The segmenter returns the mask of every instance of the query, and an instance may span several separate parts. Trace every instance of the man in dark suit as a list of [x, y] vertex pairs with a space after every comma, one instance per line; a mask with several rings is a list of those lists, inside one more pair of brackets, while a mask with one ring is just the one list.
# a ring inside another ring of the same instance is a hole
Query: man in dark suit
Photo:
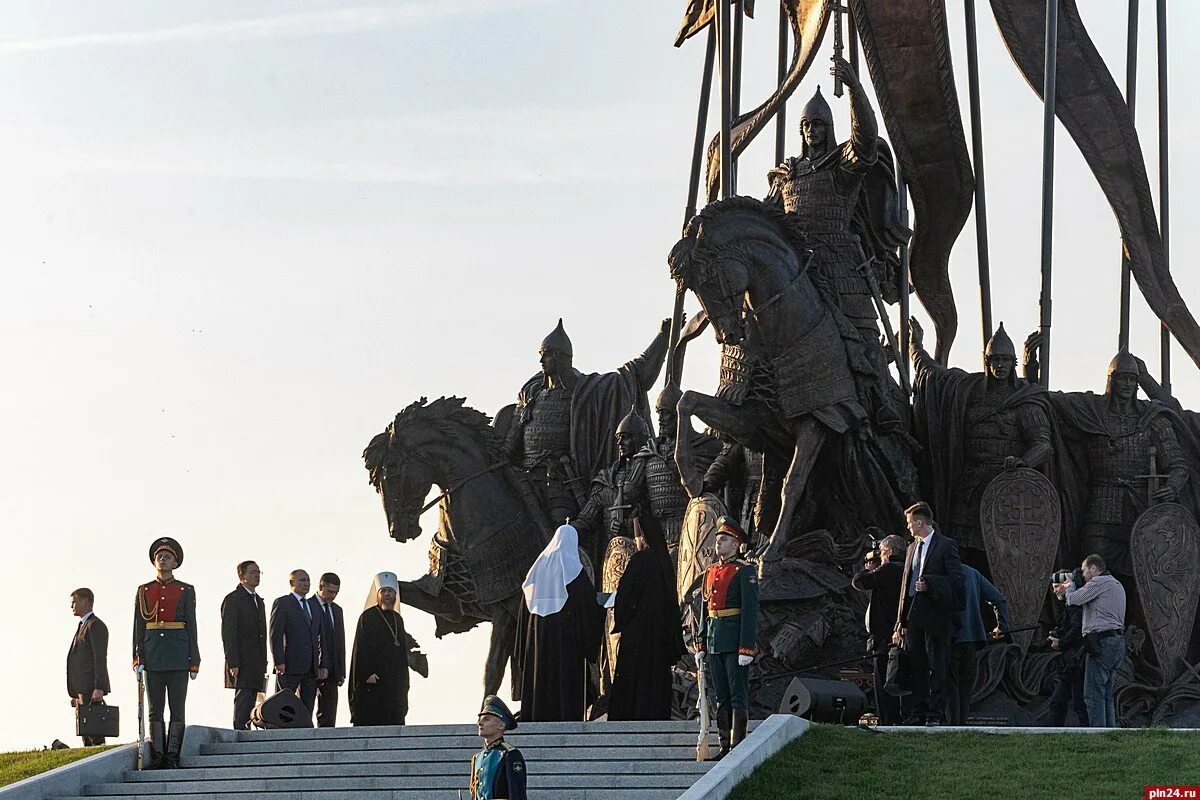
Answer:
[[236, 566], [240, 584], [223, 599], [221, 607], [222, 636], [225, 659], [225, 688], [235, 689], [233, 725], [234, 730], [248, 729], [251, 715], [259, 693], [265, 690], [267, 666], [267, 632], [265, 604], [255, 591], [261, 580], [261, 571], [255, 561], [244, 561]]
[[[107, 652], [109, 637], [107, 625], [93, 614], [94, 594], [89, 588], [80, 588], [71, 593], [72, 612], [80, 621], [68, 652], [66, 667], [67, 688], [72, 708], [103, 702], [104, 695], [111, 691], [107, 662]], [[85, 737], [83, 741], [84, 746], [104, 745], [104, 737]]]
[[310, 717], [315, 703], [317, 672], [320, 665], [320, 650], [319, 645], [320, 621], [306, 597], [310, 587], [310, 577], [306, 571], [298, 569], [290, 572], [289, 581], [292, 591], [274, 601], [271, 612], [269, 632], [271, 653], [275, 666], [277, 691], [299, 689], [298, 697], [308, 710]]
[[910, 715], [905, 723], [937, 725], [944, 719], [950, 647], [964, 592], [964, 576], [956, 542], [936, 529], [930, 508], [926, 502], [919, 502], [906, 510], [908, 528], [914, 539], [907, 552], [901, 585], [900, 604], [893, 636], [893, 644], [903, 645], [909, 657], [913, 684], [910, 699]]
[[892, 637], [898, 612], [903, 569], [905, 540], [897, 535], [889, 535], [879, 543], [878, 560], [869, 560], [864, 569], [854, 576], [851, 584], [858, 590], [872, 592], [867, 615], [867, 627], [869, 635], [868, 650], [877, 654], [874, 658], [874, 688], [879, 724], [892, 725], [900, 723], [900, 699], [884, 690], [886, 679], [888, 659], [887, 649]]
[[320, 645], [321, 659], [318, 671], [316, 720], [318, 727], [335, 727], [338, 699], [338, 688], [344, 683], [346, 675], [345, 660], [346, 645], [343, 609], [334, 602], [340, 590], [340, 577], [334, 573], [328, 571], [320, 577], [318, 591], [309, 601], [320, 622]]

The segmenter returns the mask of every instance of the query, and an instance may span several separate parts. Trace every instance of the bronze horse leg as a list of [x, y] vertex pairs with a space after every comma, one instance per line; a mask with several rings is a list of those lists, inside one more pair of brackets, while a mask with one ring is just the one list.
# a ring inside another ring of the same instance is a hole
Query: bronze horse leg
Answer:
[[806, 485], [808, 477], [827, 436], [826, 429], [812, 417], [804, 417], [799, 422], [796, 431], [793, 457], [781, 490], [782, 503], [776, 524], [762, 553], [761, 564], [765, 565], [780, 559], [789, 534], [790, 523], [796, 507]]
[[752, 411], [712, 396], [689, 390], [684, 391], [677, 405], [677, 428], [675, 458], [684, 486], [692, 498], [702, 494], [702, 476], [693, 468], [691, 443], [696, 434], [690, 418], [695, 415], [722, 434], [754, 450], [762, 449], [752, 443], [761, 438], [761, 426]]
[[517, 604], [523, 600], [523, 596], [519, 593], [514, 597], [496, 604], [492, 608], [490, 645], [485, 667], [484, 684], [484, 697], [498, 693], [507, 666], [513, 655], [517, 623]]

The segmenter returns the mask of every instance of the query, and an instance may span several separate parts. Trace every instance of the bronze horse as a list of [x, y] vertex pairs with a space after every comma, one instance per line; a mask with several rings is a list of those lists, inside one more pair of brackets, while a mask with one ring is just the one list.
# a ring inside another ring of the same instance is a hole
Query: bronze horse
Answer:
[[[372, 483], [382, 500], [391, 537], [402, 543], [421, 536], [420, 515], [437, 504], [440, 524], [429, 548], [429, 572], [413, 582], [401, 582], [400, 601], [435, 616], [437, 636], [468, 631], [482, 622], [491, 622], [492, 628], [484, 681], [484, 695], [496, 694], [513, 651], [521, 584], [531, 564], [550, 539], [541, 522], [531, 487], [522, 472], [509, 465], [503, 453], [503, 439], [486, 414], [466, 406], [463, 398], [444, 397], [429, 403], [423, 397], [399, 413], [388, 429], [373, 438], [362, 455]], [[435, 484], [442, 493], [428, 504], [426, 498]], [[520, 686], [514, 664], [513, 687]]]
[[[686, 390], [678, 404], [677, 462], [683, 475], [689, 475], [691, 416], [697, 416], [723, 436], [765, 455], [758, 530], [772, 532], [761, 554], [764, 563], [781, 559], [796, 514], [807, 489], [820, 489], [806, 510], [812, 525], [860, 532], [866, 524], [895, 530], [903, 504], [911, 499], [916, 472], [907, 449], [873, 430], [856, 387], [855, 374], [867, 368], [852, 348], [857, 335], [818, 287], [819, 276], [808, 275], [804, 233], [792, 217], [753, 198], [739, 197], [712, 203], [691, 220], [670, 256], [671, 276], [697, 295], [723, 347], [722, 379], [716, 397]], [[692, 485], [688, 492], [698, 496], [700, 487]]]

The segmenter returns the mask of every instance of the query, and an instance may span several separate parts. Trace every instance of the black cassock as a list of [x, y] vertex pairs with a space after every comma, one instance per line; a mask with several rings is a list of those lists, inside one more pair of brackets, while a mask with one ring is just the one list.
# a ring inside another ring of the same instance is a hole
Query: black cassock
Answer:
[[635, 553], [630, 559], [618, 586], [614, 607], [614, 631], [621, 634], [614, 679], [609, 698], [608, 720], [670, 720], [673, 694], [672, 670], [685, 651], [673, 569], [665, 551], [649, 547]]
[[543, 617], [531, 614], [523, 598], [519, 610], [516, 646], [522, 670], [520, 721], [583, 721], [588, 703], [587, 662], [595, 663], [598, 657], [604, 626], [604, 612], [597, 602], [595, 587], [584, 571], [567, 586], [568, 597], [565, 606], [557, 613]]
[[[348, 691], [352, 724], [357, 726], [386, 725], [403, 725], [408, 711], [409, 673], [409, 648], [415, 643], [407, 636], [401, 616], [394, 611], [382, 611], [377, 605], [365, 610], [359, 617], [353, 645]], [[365, 681], [374, 673], [378, 678], [377, 682], [371, 685]]]

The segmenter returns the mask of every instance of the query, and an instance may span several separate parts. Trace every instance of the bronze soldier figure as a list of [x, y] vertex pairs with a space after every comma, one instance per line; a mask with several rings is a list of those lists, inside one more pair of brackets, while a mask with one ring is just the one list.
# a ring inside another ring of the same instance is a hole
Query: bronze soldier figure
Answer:
[[[1191, 473], [1175, 426], [1179, 419], [1162, 403], [1137, 399], [1140, 371], [1134, 355], [1122, 350], [1110, 363], [1105, 394], [1099, 396], [1089, 392], [1051, 393], [1051, 399], [1078, 466], [1087, 479], [1087, 490], [1077, 534], [1077, 551], [1088, 554], [1097, 552], [1125, 585], [1131, 586], [1133, 573], [1129, 549], [1130, 533], [1135, 519], [1153, 503], [1178, 501]], [[1152, 463], [1160, 475], [1152, 492], [1146, 490]]]
[[769, 172], [770, 192], [765, 201], [797, 216], [811, 254], [808, 270], [829, 304], [840, 309], [843, 329], [863, 403], [873, 411], [876, 422], [892, 427], [900, 422], [900, 405], [887, 373], [887, 357], [880, 343], [876, 300], [897, 298], [894, 276], [898, 264], [897, 249], [909, 235], [899, 217], [890, 151], [879, 135], [874, 111], [853, 68], [843, 59], [835, 58], [832, 73], [844, 82], [850, 102], [851, 132], [849, 140], [839, 145], [835, 137], [833, 113], [819, 89], [802, 111], [800, 125], [803, 141], [801, 156], [789, 158]]
[[979, 509], [985, 489], [998, 474], [1021, 467], [1043, 468], [1053, 455], [1051, 416], [1048, 394], [1041, 385], [1017, 378], [1015, 346], [1001, 324], [984, 348], [984, 373], [970, 373], [938, 364], [924, 348], [924, 330], [914, 318], [910, 322], [910, 355], [915, 368], [914, 397], [915, 431], [924, 449], [933, 485], [936, 510], [946, 521], [959, 546], [963, 562], [989, 575]]
[[[633, 409], [619, 424], [615, 437], [618, 450], [618, 459], [596, 475], [591, 484], [588, 500], [572, 522], [581, 535], [581, 546], [591, 556], [604, 554], [610, 540], [616, 537], [625, 537], [632, 542], [633, 536], [632, 523], [633, 511], [648, 502], [645, 473], [647, 460], [636, 457], [650, 438], [651, 433], [648, 423]], [[593, 564], [600, 565], [601, 561], [593, 560]]]
[[632, 405], [647, 417], [646, 393], [656, 382], [666, 355], [669, 320], [664, 322], [657, 336], [644, 353], [613, 372], [584, 374], [573, 366], [573, 347], [560, 319], [556, 328], [543, 340], [540, 349], [541, 372], [526, 382], [519, 393], [515, 417], [506, 439], [510, 461], [525, 470], [544, 494], [543, 503], [551, 528], [574, 516], [586, 500], [588, 481], [616, 458], [611, 432]]

